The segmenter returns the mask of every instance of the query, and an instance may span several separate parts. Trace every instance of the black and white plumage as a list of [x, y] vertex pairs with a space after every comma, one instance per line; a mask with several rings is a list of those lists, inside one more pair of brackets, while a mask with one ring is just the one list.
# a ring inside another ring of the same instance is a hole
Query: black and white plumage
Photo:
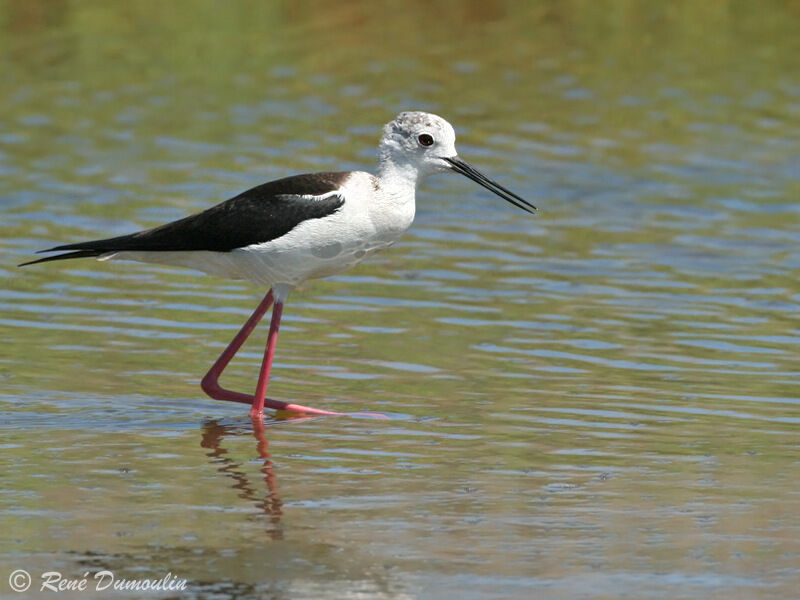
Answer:
[[[286, 234], [303, 221], [327, 216], [340, 209], [345, 199], [335, 191], [348, 176], [347, 172], [296, 175], [262, 184], [201, 212], [155, 228], [117, 237], [58, 246], [41, 252], [66, 251], [70, 250], [96, 257], [124, 251], [208, 251], [225, 252], [255, 244], [268, 242]], [[71, 254], [62, 254], [33, 261], [27, 264], [78, 257]]]
[[[454, 171], [469, 178], [514, 205], [532, 213], [536, 207], [485, 176], [458, 157], [455, 148], [455, 134], [452, 126], [439, 116], [421, 112], [405, 112], [385, 126], [379, 149], [379, 166], [376, 174], [354, 171], [297, 175], [262, 184], [204, 211], [155, 228], [113, 238], [61, 245], [42, 252], [64, 252], [23, 264], [27, 265], [72, 258], [127, 259], [189, 267], [224, 277], [249, 280], [272, 289], [254, 315], [258, 321], [274, 298], [275, 306], [269, 344], [255, 398], [221, 390], [216, 396], [216, 378], [241, 344], [240, 334], [204, 379], [204, 389], [215, 398], [242, 401], [253, 398], [253, 415], [262, 411], [274, 343], [283, 303], [292, 289], [307, 279], [327, 276], [350, 268], [371, 254], [392, 245], [411, 225], [415, 212], [415, 190], [420, 178], [438, 172]], [[206, 380], [214, 373], [213, 384], [206, 389]], [[255, 323], [243, 329], [245, 339]]]
[[[234, 265], [219, 265], [237, 258], [223, 256], [229, 253], [259, 246], [283, 237], [303, 222], [330, 216], [342, 208], [346, 198], [338, 191], [349, 176], [350, 172], [334, 172], [297, 175], [262, 184], [201, 212], [151, 229], [116, 237], [57, 246], [42, 252], [67, 252], [25, 263], [24, 265], [57, 260], [88, 257], [107, 258], [127, 258], [149, 262], [160, 262], [191, 267], [224, 276], [239, 278], [244, 277]], [[226, 266], [233, 267], [228, 273], [224, 270]]]

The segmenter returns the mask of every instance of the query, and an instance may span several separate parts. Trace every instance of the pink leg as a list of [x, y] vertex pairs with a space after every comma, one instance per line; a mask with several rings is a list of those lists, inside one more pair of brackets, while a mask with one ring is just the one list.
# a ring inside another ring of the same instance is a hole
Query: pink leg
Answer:
[[255, 392], [250, 413], [251, 418], [262, 414], [264, 408], [266, 391], [269, 381], [270, 373], [277, 342], [277, 338], [283, 307], [283, 302], [274, 303], [267, 343]]
[[249, 404], [253, 403], [253, 397], [245, 394], [224, 389], [219, 385], [218, 378], [255, 328], [273, 302], [272, 290], [270, 290], [232, 341], [205, 375], [201, 382], [202, 389], [210, 397], [219, 400], [232, 401]]
[[255, 396], [228, 390], [221, 387], [218, 378], [262, 318], [273, 302], [272, 290], [271, 289], [239, 332], [203, 378], [201, 385], [206, 394], [215, 399], [251, 404], [251, 417], [262, 418], [264, 407], [280, 410], [316, 415], [336, 415], [340, 413], [312, 408], [265, 398], [270, 371], [276, 345], [278, 329], [284, 303], [276, 303], [273, 312], [269, 335]]

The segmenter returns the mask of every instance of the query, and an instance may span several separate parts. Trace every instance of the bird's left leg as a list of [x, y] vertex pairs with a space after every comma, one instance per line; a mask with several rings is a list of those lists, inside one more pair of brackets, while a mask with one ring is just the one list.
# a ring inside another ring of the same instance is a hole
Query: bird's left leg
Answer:
[[[263, 413], [265, 402], [270, 403], [286, 404], [278, 401], [266, 400], [266, 390], [269, 382], [270, 373], [276, 346], [279, 327], [283, 309], [283, 301], [278, 301], [274, 303], [267, 343], [265, 350], [258, 381], [251, 408], [250, 416], [254, 417]], [[272, 408], [284, 409], [284, 406], [272, 406]]]
[[265, 398], [272, 361], [276, 347], [278, 328], [282, 313], [283, 301], [275, 302], [267, 345], [255, 395], [246, 394], [225, 389], [219, 383], [218, 379], [231, 360], [247, 339], [273, 303], [274, 297], [271, 289], [232, 341], [203, 378], [201, 386], [208, 396], [217, 400], [234, 401], [251, 405], [251, 417], [262, 419], [264, 406], [272, 409], [312, 415], [334, 415], [338, 413]]
[[263, 417], [263, 410], [265, 406], [272, 409], [315, 415], [336, 415], [341, 413], [313, 408], [266, 398], [266, 391], [269, 381], [270, 373], [277, 342], [278, 333], [284, 302], [279, 300], [274, 303], [267, 343], [263, 359], [259, 378], [253, 398], [250, 418], [259, 419]]

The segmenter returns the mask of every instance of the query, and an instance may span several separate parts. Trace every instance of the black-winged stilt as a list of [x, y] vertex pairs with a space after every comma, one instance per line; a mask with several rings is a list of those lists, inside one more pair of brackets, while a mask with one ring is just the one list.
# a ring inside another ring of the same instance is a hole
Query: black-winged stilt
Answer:
[[[531, 213], [537, 209], [532, 204], [488, 178], [457, 156], [453, 126], [439, 116], [422, 112], [403, 112], [385, 126], [379, 147], [379, 163], [376, 175], [361, 171], [331, 172], [298, 175], [262, 184], [202, 212], [149, 230], [112, 238], [56, 246], [40, 252], [66, 252], [25, 263], [19, 266], [71, 258], [126, 259], [182, 266], [233, 279], [246, 279], [270, 289], [258, 307], [202, 380], [202, 388], [211, 398], [249, 404], [251, 417], [262, 418], [264, 407], [310, 414], [339, 414], [265, 398], [284, 303], [292, 289], [306, 280], [332, 275], [355, 265], [374, 252], [391, 246], [411, 225], [415, 212], [415, 188], [421, 177], [451, 170], [466, 176], [512, 204]], [[271, 323], [257, 386], [253, 395], [222, 389], [217, 379], [274, 301]]]

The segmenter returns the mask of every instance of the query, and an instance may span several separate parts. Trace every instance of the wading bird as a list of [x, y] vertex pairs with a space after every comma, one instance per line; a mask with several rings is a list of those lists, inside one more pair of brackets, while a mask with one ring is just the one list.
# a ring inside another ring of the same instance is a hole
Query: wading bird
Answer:
[[[264, 407], [308, 414], [339, 414], [265, 398], [284, 304], [291, 290], [306, 280], [332, 275], [354, 266], [373, 253], [391, 246], [411, 226], [415, 213], [415, 189], [421, 178], [436, 173], [452, 171], [462, 174], [512, 204], [532, 214], [536, 209], [532, 204], [488, 178], [457, 156], [453, 126], [439, 116], [423, 112], [403, 112], [385, 126], [379, 146], [379, 162], [376, 174], [360, 171], [328, 172], [296, 175], [262, 184], [202, 212], [152, 229], [112, 238], [61, 245], [40, 252], [64, 252], [25, 263], [21, 266], [57, 260], [94, 257], [100, 260], [123, 259], [182, 266], [233, 279], [245, 279], [270, 289], [258, 307], [202, 380], [202, 388], [211, 398], [249, 404], [251, 417], [262, 419]], [[253, 395], [230, 391], [219, 386], [218, 377], [274, 302], [271, 323], [257, 386]]]

